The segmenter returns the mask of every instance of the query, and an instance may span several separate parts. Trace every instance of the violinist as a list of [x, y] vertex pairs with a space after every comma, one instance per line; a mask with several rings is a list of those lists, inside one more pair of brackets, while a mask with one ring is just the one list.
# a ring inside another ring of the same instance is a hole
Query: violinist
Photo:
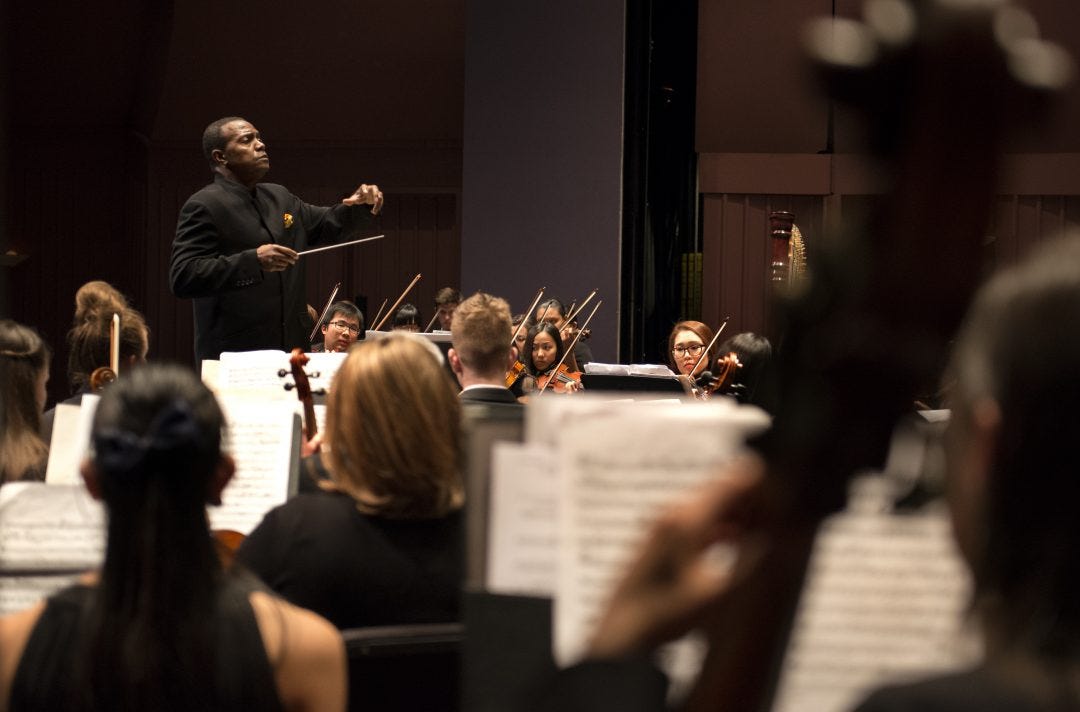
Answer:
[[685, 320], [675, 324], [670, 333], [668, 341], [668, 350], [670, 363], [679, 375], [695, 377], [709, 369], [715, 354], [711, 352], [702, 357], [709, 343], [713, 341], [714, 333], [709, 326], [699, 321]]
[[312, 352], [345, 352], [359, 337], [364, 330], [364, 318], [360, 310], [351, 302], [343, 300], [334, 303], [327, 311], [327, 315], [320, 328], [323, 338], [321, 343], [313, 345]]
[[524, 364], [527, 373], [536, 379], [538, 389], [543, 389], [546, 381], [554, 379], [549, 387], [557, 392], [572, 392], [580, 390], [580, 376], [564, 363], [557, 374], [556, 368], [565, 355], [565, 347], [558, 330], [553, 324], [545, 320], [530, 328], [526, 339]]
[[444, 287], [437, 292], [434, 301], [438, 323], [438, 329], [444, 331], [451, 331], [454, 315], [456, 310], [462, 301], [462, 295], [460, 291], [451, 287]]
[[453, 345], [448, 354], [449, 363], [463, 389], [459, 396], [462, 403], [509, 404], [516, 408], [520, 405], [505, 383], [507, 368], [518, 360], [516, 349], [508, 344], [512, 334], [509, 307], [506, 300], [479, 292], [462, 301], [455, 311], [451, 329]]
[[[570, 344], [577, 332], [576, 322], [568, 322], [566, 309], [561, 301], [553, 298], [539, 304], [535, 312], [534, 319], [538, 322], [542, 320], [553, 325], [557, 329], [564, 344]], [[574, 361], [572, 365], [574, 370], [583, 369], [585, 365], [593, 360], [591, 349], [585, 341], [585, 335], [578, 339], [572, 355]]]
[[[68, 355], [67, 375], [72, 395], [61, 403], [78, 406], [84, 395], [91, 392], [91, 376], [96, 369], [110, 365], [110, 353], [112, 316], [117, 313], [120, 318], [119, 347], [119, 364], [122, 371], [145, 362], [148, 351], [150, 331], [142, 314], [137, 310], [129, 306], [122, 294], [111, 285], [102, 281], [92, 281], [83, 285], [76, 293], [76, 307], [72, 326], [67, 335]], [[51, 438], [55, 408], [51, 408], [42, 415], [42, 435], [48, 444]]]
[[735, 397], [739, 402], [753, 404], [772, 412], [772, 408], [768, 407], [770, 400], [764, 389], [765, 375], [772, 359], [772, 345], [766, 337], [750, 332], [743, 332], [726, 339], [717, 349], [717, 353], [724, 355], [731, 353], [736, 354], [740, 367], [736, 370], [732, 380], [722, 388], [721, 392]]
[[392, 323], [392, 330], [397, 331], [402, 331], [414, 333], [419, 333], [422, 328], [419, 311], [417, 307], [410, 303], [405, 303], [395, 312]]

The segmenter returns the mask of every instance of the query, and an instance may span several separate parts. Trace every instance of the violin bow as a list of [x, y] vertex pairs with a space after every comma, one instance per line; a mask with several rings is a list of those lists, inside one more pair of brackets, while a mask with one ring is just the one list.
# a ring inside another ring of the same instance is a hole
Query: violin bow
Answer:
[[510, 342], [510, 346], [514, 346], [517, 338], [525, 324], [529, 321], [529, 315], [533, 314], [536, 307], [545, 292], [546, 287], [541, 287], [536, 296], [536, 297], [525, 314], [526, 315], [516, 329], [513, 334]]
[[414, 286], [420, 281], [422, 274], [418, 273], [390, 308], [374, 328], [373, 331], [380, 331], [381, 328], [394, 312]]
[[438, 310], [436, 309], [435, 313], [432, 317], [428, 324], [422, 332], [425, 333], [431, 331], [433, 325], [438, 317]]
[[578, 342], [582, 333], [597, 311], [602, 303], [601, 299], [594, 307], [592, 311], [568, 347], [564, 348], [564, 353], [562, 357], [556, 365], [552, 372], [552, 377], [548, 379], [538, 393], [543, 393], [551, 383], [568, 356], [572, 353], [574, 348]]
[[565, 317], [565, 321], [568, 323], [572, 322], [583, 310], [590, 301], [598, 293], [598, 288], [595, 288], [581, 303], [576, 309], [572, 306], [568, 313]]
[[308, 339], [309, 344], [314, 341], [319, 329], [327, 315], [327, 313], [332, 305], [341, 286], [341, 282], [338, 282], [333, 288], [324, 308], [321, 313]]
[[702, 352], [698, 359], [695, 363], [689, 374], [692, 378], [698, 367], [701, 365], [702, 361], [711, 350], [726, 327], [731, 318], [729, 314], [725, 319], [715, 334], [713, 338]]
[[378, 323], [379, 319], [383, 313], [383, 309], [384, 310], [388, 302], [388, 298], [386, 298], [380, 306], [376, 314], [371, 323]]

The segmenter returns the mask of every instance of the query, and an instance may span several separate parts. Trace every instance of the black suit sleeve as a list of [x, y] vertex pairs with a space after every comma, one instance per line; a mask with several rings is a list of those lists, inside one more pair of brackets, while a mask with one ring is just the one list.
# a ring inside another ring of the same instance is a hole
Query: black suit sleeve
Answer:
[[190, 200], [181, 209], [171, 255], [170, 272], [170, 285], [172, 293], [179, 298], [204, 297], [253, 285], [263, 281], [263, 274], [254, 248], [227, 255], [221, 253], [221, 242], [219, 232], [207, 207], [201, 202]]

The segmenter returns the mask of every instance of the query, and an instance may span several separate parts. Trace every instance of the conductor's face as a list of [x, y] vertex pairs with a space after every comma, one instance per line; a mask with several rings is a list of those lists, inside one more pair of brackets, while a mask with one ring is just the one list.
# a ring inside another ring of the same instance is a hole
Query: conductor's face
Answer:
[[270, 165], [268, 153], [257, 129], [247, 121], [237, 120], [224, 125], [220, 132], [226, 143], [224, 151], [219, 152], [218, 159], [222, 166], [230, 171], [240, 182], [252, 185], [263, 177], [268, 172]]

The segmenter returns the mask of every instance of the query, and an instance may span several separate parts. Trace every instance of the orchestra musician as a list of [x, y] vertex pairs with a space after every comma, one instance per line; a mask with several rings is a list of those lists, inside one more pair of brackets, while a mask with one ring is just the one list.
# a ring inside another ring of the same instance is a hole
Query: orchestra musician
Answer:
[[395, 313], [392, 322], [392, 330], [415, 333], [419, 333], [422, 328], [419, 311], [417, 307], [410, 303], [404, 303]]
[[[196, 360], [217, 359], [223, 351], [308, 348], [308, 337], [313, 326], [306, 310], [303, 268], [296, 266], [299, 252], [317, 244], [341, 241], [372, 225], [371, 215], [378, 214], [383, 204], [383, 195], [376, 185], [361, 184], [353, 194], [332, 207], [318, 207], [303, 202], [281, 185], [261, 182], [271, 165], [260, 131], [241, 117], [226, 117], [210, 123], [203, 134], [203, 150], [214, 176], [214, 182], [192, 195], [180, 210], [170, 263], [170, 287], [176, 297], [193, 299]], [[360, 208], [370, 204], [370, 212]]]
[[[142, 314], [130, 306], [122, 294], [111, 285], [102, 281], [92, 281], [83, 285], [76, 293], [76, 308], [72, 326], [67, 335], [68, 355], [67, 375], [72, 395], [60, 403], [70, 405], [79, 405], [84, 395], [92, 391], [91, 376], [97, 368], [110, 366], [112, 318], [115, 313], [120, 316], [119, 347], [119, 365], [122, 371], [145, 362], [149, 347], [150, 330]], [[56, 407], [47, 410], [42, 417], [42, 437], [50, 443]]]
[[341, 300], [332, 304], [328, 310], [324, 322], [321, 326], [322, 342], [315, 344], [311, 347], [311, 352], [345, 352], [359, 337], [364, 330], [364, 321], [363, 314], [351, 301]]
[[669, 334], [668, 351], [670, 362], [679, 375], [696, 377], [711, 367], [715, 354], [713, 350], [702, 357], [714, 337], [714, 332], [709, 326], [699, 321], [686, 320], [676, 323]]
[[460, 291], [451, 287], [444, 287], [437, 292], [434, 301], [440, 331], [451, 331], [455, 310], [462, 301], [462, 295]]
[[736, 354], [740, 366], [735, 372], [731, 382], [723, 388], [722, 392], [736, 398], [739, 402], [753, 404], [771, 411], [773, 407], [764, 387], [766, 372], [770, 365], [772, 357], [772, 345], [766, 337], [750, 332], [743, 332], [732, 336], [720, 344], [716, 351], [718, 355]]
[[[534, 319], [537, 323], [542, 320], [553, 325], [559, 332], [564, 344], [570, 343], [577, 332], [575, 324], [566, 320], [567, 313], [563, 304], [560, 300], [552, 298], [540, 303], [535, 310]], [[584, 336], [577, 341], [573, 351], [573, 370], [583, 369], [585, 365], [593, 360], [593, 354]]]
[[206, 503], [217, 501], [236, 469], [231, 457], [220, 450], [225, 420], [213, 396], [192, 372], [173, 366], [148, 365], [114, 382], [103, 394], [94, 418], [91, 456], [80, 468], [89, 494], [103, 501], [109, 516], [103, 568], [23, 612], [0, 619], [0, 709], [99, 712], [110, 710], [344, 710], [346, 695], [345, 653], [341, 637], [327, 621], [267, 593], [250, 575], [224, 572], [208, 528]]
[[[536, 379], [537, 387], [542, 389], [546, 380], [554, 379], [548, 389], [563, 392], [573, 392], [580, 389], [580, 380], [572, 378], [568, 381], [566, 377], [555, 372], [566, 351], [564, 343], [556, 326], [545, 319], [529, 329], [526, 340], [524, 362], [526, 373]], [[566, 372], [575, 372], [574, 366], [568, 366]], [[565, 360], [570, 361], [571, 356]]]
[[30, 480], [44, 480], [48, 455], [48, 442], [40, 437], [41, 417], [44, 408], [51, 355], [50, 349], [36, 331], [11, 320], [3, 319], [0, 323], [0, 420], [0, 483]]
[[453, 345], [448, 354], [449, 363], [462, 388], [459, 397], [463, 403], [508, 404], [516, 408], [520, 405], [505, 383], [507, 370], [517, 359], [517, 349], [508, 345], [512, 334], [511, 320], [508, 303], [503, 299], [479, 292], [466, 299], [457, 307], [451, 327]]
[[450, 379], [425, 339], [403, 334], [356, 343], [338, 371], [327, 399], [327, 419], [321, 456], [330, 478], [317, 492], [301, 494], [269, 513], [237, 550], [237, 562], [249, 568], [273, 590], [294, 603], [319, 612], [340, 628], [415, 623], [453, 622], [459, 618], [458, 600], [463, 574], [463, 507], [461, 407]]
[[[984, 659], [971, 669], [879, 690], [858, 707], [859, 712], [904, 712], [920, 710], [1072, 710], [1080, 708], [1080, 605], [1080, 519], [1075, 511], [1080, 497], [1080, 453], [1073, 445], [1080, 436], [1080, 385], [1074, 373], [1080, 354], [1080, 235], [1043, 246], [1026, 262], [997, 276], [980, 291], [955, 344], [946, 378], [953, 382], [950, 422], [945, 436], [946, 496], [958, 547], [974, 578], [972, 609], [984, 634]], [[656, 523], [616, 591], [591, 642], [590, 661], [568, 672], [541, 709], [663, 711], [665, 680], [644, 657], [663, 642], [714, 619], [748, 579], [765, 549], [786, 547], [767, 526], [768, 481], [762, 461], [754, 457], [735, 464], [703, 492], [666, 512]], [[746, 560], [730, 574], [720, 574], [707, 562], [711, 544], [722, 539], [741, 548]], [[713, 634], [739, 637], [730, 626]]]

